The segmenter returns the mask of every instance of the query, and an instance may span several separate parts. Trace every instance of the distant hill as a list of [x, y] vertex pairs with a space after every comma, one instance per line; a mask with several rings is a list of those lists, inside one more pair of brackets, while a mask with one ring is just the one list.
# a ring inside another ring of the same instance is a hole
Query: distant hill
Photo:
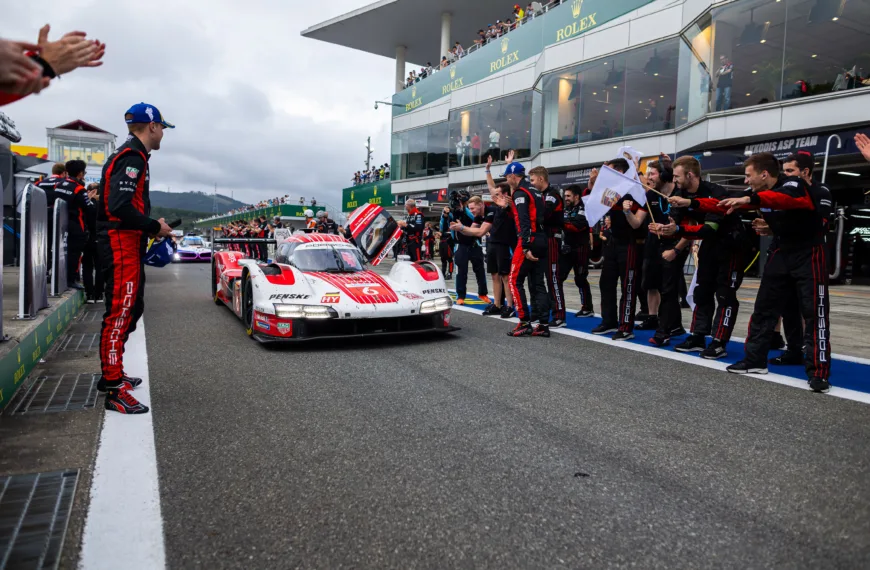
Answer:
[[[198, 212], [212, 213], [215, 200], [214, 194], [199, 192], [168, 192], [151, 190], [150, 197], [152, 206], [170, 209]], [[217, 202], [218, 212], [222, 213], [246, 205], [245, 203], [217, 194]]]

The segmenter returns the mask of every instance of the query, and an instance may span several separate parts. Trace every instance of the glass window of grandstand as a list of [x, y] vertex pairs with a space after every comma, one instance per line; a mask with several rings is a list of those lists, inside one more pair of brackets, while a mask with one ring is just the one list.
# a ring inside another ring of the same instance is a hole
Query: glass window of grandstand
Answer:
[[395, 180], [423, 177], [427, 176], [427, 161], [428, 127], [421, 127], [392, 135], [391, 145], [391, 178]]
[[678, 95], [676, 115], [676, 125], [680, 126], [700, 119], [709, 111], [712, 89], [712, 80], [707, 61], [711, 60], [712, 46], [710, 39], [712, 29], [709, 13], [704, 21], [697, 22], [688, 29], [679, 47], [679, 64]]
[[870, 71], [870, 2], [863, 0], [786, 0], [788, 26], [785, 45], [785, 66], [783, 76], [782, 99], [790, 99], [819, 94], [842, 91], [870, 86], [870, 79], [867, 75]]
[[514, 149], [516, 159], [528, 158], [531, 154], [531, 126], [533, 118], [533, 98], [532, 91], [506, 97], [502, 101], [501, 113], [502, 117], [502, 135], [500, 143], [503, 149], [501, 153], [504, 158], [509, 150]]
[[674, 38], [659, 43], [627, 52], [625, 56], [625, 105], [623, 134], [627, 136], [675, 128], [676, 98], [680, 39]]
[[525, 92], [490, 101], [483, 102], [464, 109], [457, 109], [450, 112], [449, 121], [450, 168], [458, 168], [486, 163], [488, 156], [492, 155], [494, 161], [503, 161], [509, 149], [515, 149], [515, 158], [528, 158], [531, 152], [532, 92]]
[[449, 128], [447, 122], [433, 124], [428, 126], [427, 145], [427, 170], [428, 176], [434, 176], [447, 174], [449, 155], [448, 136], [449, 138]]

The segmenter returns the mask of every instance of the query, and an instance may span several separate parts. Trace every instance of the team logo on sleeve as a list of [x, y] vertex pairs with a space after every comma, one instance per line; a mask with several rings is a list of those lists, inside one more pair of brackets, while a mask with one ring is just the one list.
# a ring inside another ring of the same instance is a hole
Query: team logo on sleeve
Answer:
[[126, 170], [126, 175], [130, 178], [134, 179], [138, 177], [139, 171], [140, 170], [134, 167], [127, 167]]

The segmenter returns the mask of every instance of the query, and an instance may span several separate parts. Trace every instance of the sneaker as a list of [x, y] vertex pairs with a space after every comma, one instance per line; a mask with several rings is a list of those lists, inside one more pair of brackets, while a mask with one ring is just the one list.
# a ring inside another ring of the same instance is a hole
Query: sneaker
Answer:
[[550, 337], [550, 333], [549, 326], [545, 324], [538, 324], [534, 329], [531, 336], [538, 337]]
[[526, 336], [530, 336], [535, 331], [530, 323], [521, 321], [515, 328], [507, 333], [508, 336], [517, 337]]
[[602, 323], [591, 330], [591, 334], [600, 335], [607, 334], [616, 332], [619, 328], [615, 325], [609, 326], [603, 323]]
[[829, 391], [831, 387], [830, 383], [826, 380], [819, 378], [814, 377], [814, 378], [809, 379], [808, 383], [811, 390], [817, 393], [825, 393]]
[[493, 304], [489, 304], [483, 311], [483, 315], [487, 316], [496, 315], [500, 315], [502, 311], [502, 307], [498, 307]]
[[740, 374], [754, 373], [761, 374], [767, 374], [768, 370], [766, 366], [762, 365], [758, 366], [752, 364], [744, 360], [738, 362], [727, 367], [726, 370], [731, 373]]
[[678, 326], [673, 329], [670, 333], [671, 337], [682, 336], [687, 334], [687, 332], [682, 326]]
[[463, 298], [457, 298], [455, 302], [456, 305], [464, 305], [465, 303], [465, 299]]
[[786, 349], [786, 342], [780, 334], [776, 334], [771, 343], [770, 348], [774, 350]]
[[661, 348], [666, 346], [670, 344], [670, 337], [662, 336], [657, 334], [650, 338], [648, 342], [652, 345], [656, 347]]
[[447, 273], [444, 278], [446, 279], [444, 280], [452, 280], [452, 275], [451, 273]]
[[649, 316], [643, 320], [639, 326], [638, 324], [635, 328], [639, 330], [657, 330], [659, 323], [657, 316]]
[[515, 316], [515, 310], [511, 307], [506, 305], [502, 308], [500, 316], [502, 319], [511, 318]]
[[706, 349], [706, 342], [704, 336], [692, 334], [683, 342], [675, 347], [676, 351], [685, 353], [692, 352], [700, 352]]
[[126, 390], [122, 389], [108, 389], [105, 401], [105, 408], [108, 410], [113, 410], [123, 414], [141, 414], [149, 412], [149, 408], [141, 403]]
[[549, 322], [547, 326], [550, 328], [562, 328], [567, 326], [567, 324], [564, 320], [560, 319], [553, 319], [553, 320]]
[[493, 303], [491, 299], [486, 295], [479, 295], [479, 300], [484, 303], [491, 304]]
[[713, 339], [708, 347], [700, 353], [702, 358], [713, 360], [722, 358], [727, 356], [727, 352], [722, 342], [716, 339]]
[[629, 340], [635, 338], [634, 334], [632, 332], [624, 331], [617, 331], [611, 338], [611, 340], [616, 341], [624, 341]]
[[590, 309], [581, 309], [580, 311], [576, 312], [574, 316], [578, 318], [583, 318], [590, 317], [594, 316], [594, 312]]
[[95, 304], [95, 298], [92, 296], [88, 296], [86, 300], [86, 304]]
[[779, 366], [782, 365], [798, 365], [803, 364], [804, 360], [803, 355], [796, 352], [787, 351], [778, 356], [769, 360], [770, 364]]

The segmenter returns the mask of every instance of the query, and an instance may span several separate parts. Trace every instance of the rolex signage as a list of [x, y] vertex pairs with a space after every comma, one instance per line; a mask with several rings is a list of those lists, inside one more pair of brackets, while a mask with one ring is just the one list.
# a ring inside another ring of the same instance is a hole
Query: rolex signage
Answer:
[[398, 115], [412, 111], [448, 95], [454, 91], [473, 84], [541, 53], [545, 47], [578, 37], [616, 18], [649, 4], [653, 0], [570, 0], [533, 19], [528, 20], [516, 29], [466, 56], [455, 63], [393, 96], [393, 114]]
[[354, 186], [349, 188], [345, 188], [342, 192], [342, 212], [351, 212], [360, 206], [367, 203], [378, 205], [385, 207], [392, 207], [394, 204], [390, 181], [385, 180], [374, 183]]

